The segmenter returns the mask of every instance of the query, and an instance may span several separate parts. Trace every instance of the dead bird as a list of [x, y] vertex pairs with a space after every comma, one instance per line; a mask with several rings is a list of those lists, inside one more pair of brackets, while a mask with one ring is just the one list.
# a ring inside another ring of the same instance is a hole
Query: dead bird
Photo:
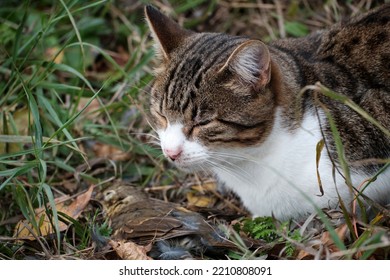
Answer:
[[102, 205], [106, 216], [110, 221], [110, 225], [113, 231], [111, 238], [114, 240], [130, 240], [141, 245], [154, 244], [150, 253], [151, 257], [158, 259], [190, 259], [194, 256], [200, 256], [205, 254], [209, 254], [213, 256], [218, 255], [225, 254], [227, 250], [236, 248], [235, 245], [226, 238], [224, 233], [216, 226], [208, 223], [202, 215], [184, 208], [177, 204], [152, 198], [140, 188], [130, 185], [122, 183], [118, 183], [111, 186], [99, 193], [96, 198]]

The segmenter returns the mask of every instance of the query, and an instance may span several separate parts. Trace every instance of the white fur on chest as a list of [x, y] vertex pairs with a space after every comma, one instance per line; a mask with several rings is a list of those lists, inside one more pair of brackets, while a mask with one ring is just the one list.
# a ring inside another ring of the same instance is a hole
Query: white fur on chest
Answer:
[[[219, 178], [223, 182], [239, 196], [246, 207], [256, 216], [268, 216], [273, 215], [279, 219], [296, 218], [315, 211], [313, 203], [319, 208], [335, 207], [339, 201], [336, 189], [346, 204], [350, 202], [352, 197], [349, 188], [345, 185], [344, 180], [336, 171], [335, 181], [332, 174], [332, 165], [324, 148], [321, 154], [319, 165], [319, 172], [325, 195], [321, 195], [316, 170], [316, 145], [322, 138], [317, 118], [313, 115], [307, 115], [303, 121], [301, 127], [294, 131], [288, 131], [281, 123], [281, 117], [277, 114], [273, 130], [265, 142], [257, 148], [229, 150], [233, 157], [244, 157], [249, 160], [238, 160], [225, 165], [232, 167], [223, 169], [219, 168], [213, 169]], [[370, 186], [365, 193], [376, 200], [384, 196], [390, 197], [389, 185], [385, 185], [390, 181], [390, 171], [386, 173]], [[356, 187], [368, 177], [353, 173], [352, 180]]]
[[[245, 178], [230, 172], [216, 168], [215, 172], [220, 179], [240, 197], [246, 207], [256, 216], [267, 216], [274, 215], [279, 218], [294, 217], [313, 211], [312, 203], [303, 197], [302, 192], [312, 199], [317, 200], [320, 192], [316, 175], [316, 145], [322, 139], [317, 120], [314, 116], [306, 117], [301, 127], [292, 133], [281, 125], [281, 119], [277, 114], [274, 126], [271, 133], [264, 143], [258, 147], [245, 149], [237, 149], [230, 152], [249, 159], [234, 162], [238, 170], [244, 174]], [[325, 153], [320, 160], [321, 166], [328, 163]], [[326, 197], [321, 200], [326, 201], [328, 196], [332, 196], [331, 201], [334, 195], [327, 192]]]

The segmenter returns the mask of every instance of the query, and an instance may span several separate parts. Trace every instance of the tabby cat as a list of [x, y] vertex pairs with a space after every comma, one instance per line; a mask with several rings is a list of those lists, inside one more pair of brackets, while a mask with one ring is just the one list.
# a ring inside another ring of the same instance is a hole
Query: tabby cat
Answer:
[[[217, 178], [240, 197], [244, 206], [255, 216], [274, 216], [279, 219], [301, 218], [319, 208], [332, 208], [340, 206], [338, 194], [346, 205], [350, 204], [358, 191], [364, 187], [363, 196], [382, 204], [390, 203], [390, 168], [386, 168], [390, 161], [390, 4], [379, 8], [303, 38], [278, 40], [267, 45], [260, 40], [217, 33], [197, 33], [183, 28], [150, 5], [145, 8], [146, 18], [156, 44], [157, 53], [162, 64], [156, 69], [155, 81], [151, 91], [151, 113], [152, 125], [158, 133], [163, 154], [179, 168], [188, 172], [211, 171], [216, 174]], [[313, 85], [317, 82], [347, 97], [379, 122], [382, 130], [348, 106], [314, 90], [301, 91], [306, 85]], [[350, 166], [351, 185], [340, 166], [344, 158]], [[341, 139], [343, 148], [338, 153], [335, 139]], [[339, 137], [334, 137], [333, 127], [337, 127]], [[366, 187], [367, 180], [374, 177], [373, 181]], [[330, 125], [329, 113], [335, 126]], [[321, 142], [325, 147], [320, 150]]]

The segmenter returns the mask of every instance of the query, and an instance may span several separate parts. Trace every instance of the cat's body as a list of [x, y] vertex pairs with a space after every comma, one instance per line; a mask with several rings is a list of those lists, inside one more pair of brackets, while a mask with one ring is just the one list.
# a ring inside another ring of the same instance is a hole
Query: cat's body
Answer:
[[[258, 40], [213, 33], [195, 33], [183, 29], [151, 7], [146, 7], [146, 14], [163, 59], [162, 67], [156, 71], [156, 80], [152, 91], [151, 108], [154, 124], [159, 135], [164, 154], [180, 168], [188, 171], [212, 170], [224, 184], [238, 194], [244, 204], [255, 216], [272, 215], [280, 219], [296, 218], [314, 211], [313, 203], [319, 208], [335, 207], [339, 201], [337, 191], [345, 203], [351, 202], [353, 196], [342, 175], [330, 125], [325, 113], [329, 111], [335, 122], [345, 148], [345, 158], [351, 165], [351, 178], [354, 186], [358, 187], [367, 179], [376, 174], [390, 156], [390, 139], [380, 130], [344, 104], [312, 91], [300, 95], [302, 88], [320, 82], [327, 87], [348, 97], [377, 120], [385, 129], [390, 130], [390, 4], [345, 23], [338, 24], [328, 30], [315, 33], [303, 38], [276, 41], [267, 46]], [[363, 193], [379, 203], [390, 203], [390, 167], [378, 176], [377, 180], [369, 185]], [[323, 138], [327, 146], [322, 150], [317, 173], [317, 146]], [[324, 190], [321, 195], [318, 173]]]

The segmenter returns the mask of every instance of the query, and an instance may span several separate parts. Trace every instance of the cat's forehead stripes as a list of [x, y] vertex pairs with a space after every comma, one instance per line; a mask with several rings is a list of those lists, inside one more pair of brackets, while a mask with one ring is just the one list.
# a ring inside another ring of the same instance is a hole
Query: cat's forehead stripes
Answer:
[[193, 42], [182, 48], [176, 58], [169, 64], [167, 77], [164, 96], [165, 106], [170, 109], [184, 112], [189, 104], [189, 100], [196, 97], [196, 91], [199, 89], [201, 81], [205, 74], [214, 66], [216, 66], [226, 60], [234, 48], [246, 39], [238, 37], [232, 37], [222, 34], [211, 34], [209, 33], [193, 38]]

